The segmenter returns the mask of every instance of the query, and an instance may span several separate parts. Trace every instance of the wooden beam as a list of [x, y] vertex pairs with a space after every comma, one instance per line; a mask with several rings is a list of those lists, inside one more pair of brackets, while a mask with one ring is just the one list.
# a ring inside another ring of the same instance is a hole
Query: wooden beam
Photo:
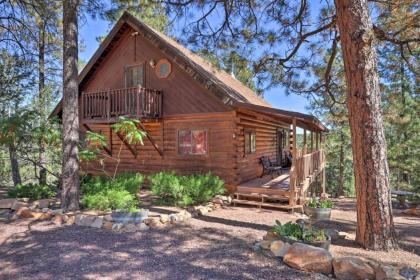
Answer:
[[290, 172], [290, 183], [289, 206], [293, 207], [296, 203], [296, 195], [295, 191], [296, 183], [296, 160], [298, 153], [297, 154], [296, 137], [296, 119], [294, 118], [292, 122], [293, 135], [292, 152], [292, 166]]
[[316, 132], [316, 150], [319, 150], [319, 132]]
[[163, 153], [155, 142], [153, 138], [150, 135], [143, 124], [140, 122], [139, 124], [143, 130], [144, 131], [146, 132], [146, 136], [151, 143], [155, 149], [159, 154], [162, 158], [163, 154]]
[[120, 133], [116, 133], [116, 134], [124, 144], [130, 151], [134, 156], [136, 159], [138, 152], [137, 154], [137, 150], [132, 147], [125, 139]]
[[303, 148], [304, 153], [302, 154], [306, 154], [307, 152], [307, 131], [305, 127], [304, 130], [304, 137], [303, 141], [304, 139]]
[[[110, 156], [112, 157], [112, 141], [111, 143], [111, 149], [110, 149], [107, 147], [103, 147], [103, 148], [109, 155]], [[94, 132], [87, 124], [83, 123], [83, 125], [85, 128], [87, 130], [91, 132]]]
[[311, 152], [315, 151], [314, 150], [314, 137], [312, 129], [310, 132], [311, 142]]

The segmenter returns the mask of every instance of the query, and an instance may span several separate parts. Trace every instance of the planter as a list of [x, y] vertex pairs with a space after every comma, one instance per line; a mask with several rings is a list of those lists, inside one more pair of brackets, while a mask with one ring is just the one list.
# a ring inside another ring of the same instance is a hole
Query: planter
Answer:
[[327, 236], [327, 240], [323, 241], [307, 242], [302, 241], [304, 240], [299, 240], [291, 239], [287, 237], [280, 236], [279, 239], [284, 242], [286, 242], [290, 244], [296, 243], [296, 242], [305, 244], [320, 248], [322, 248], [328, 251], [329, 251], [330, 246], [331, 242], [331, 238], [328, 234]]
[[143, 209], [136, 212], [129, 212], [125, 210], [113, 210], [111, 216], [113, 221], [117, 223], [140, 223], [144, 220], [148, 218], [149, 214], [149, 210], [145, 209]]
[[331, 212], [332, 208], [314, 208], [305, 206], [304, 208], [304, 212], [310, 219], [315, 221], [326, 220], [330, 220], [331, 218]]

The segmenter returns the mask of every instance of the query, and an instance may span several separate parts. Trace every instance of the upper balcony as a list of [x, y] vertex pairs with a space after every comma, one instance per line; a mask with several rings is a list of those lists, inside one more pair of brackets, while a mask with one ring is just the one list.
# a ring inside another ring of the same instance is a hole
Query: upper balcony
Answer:
[[120, 116], [124, 116], [137, 119], [157, 119], [162, 117], [162, 91], [138, 87], [131, 88], [113, 89], [94, 92], [83, 92], [81, 96], [82, 120], [85, 123], [111, 123], [116, 121]]

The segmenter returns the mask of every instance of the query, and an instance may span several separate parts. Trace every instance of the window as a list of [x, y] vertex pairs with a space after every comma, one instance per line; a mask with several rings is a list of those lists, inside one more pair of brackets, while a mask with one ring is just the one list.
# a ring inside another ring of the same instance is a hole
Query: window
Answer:
[[128, 88], [141, 86], [139, 87], [144, 87], [144, 65], [142, 64], [143, 65], [128, 66], [126, 67], [125, 72], [125, 79], [126, 87]]
[[160, 78], [168, 78], [171, 73], [171, 63], [166, 59], [160, 59], [156, 66], [155, 72], [156, 70], [156, 75]]
[[245, 154], [252, 154], [256, 152], [256, 135], [255, 131], [245, 131]]
[[178, 153], [181, 155], [203, 155], [207, 154], [207, 130], [195, 130], [183, 129], [178, 131]]

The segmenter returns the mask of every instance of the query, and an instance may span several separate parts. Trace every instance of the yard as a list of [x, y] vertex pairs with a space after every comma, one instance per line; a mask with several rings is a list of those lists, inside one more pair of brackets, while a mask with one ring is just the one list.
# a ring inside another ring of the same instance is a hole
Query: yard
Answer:
[[[279, 261], [264, 256], [250, 248], [255, 240], [262, 238], [265, 231], [273, 225], [276, 219], [283, 221], [296, 220], [298, 216], [275, 210], [240, 207], [225, 207], [189, 221], [145, 232], [127, 233], [117, 233], [107, 230], [76, 226], [56, 226], [49, 221], [41, 222], [22, 219], [8, 223], [0, 222], [0, 279], [182, 279], [329, 279], [326, 276], [301, 272], [290, 268]], [[390, 264], [403, 264], [419, 269], [420, 259], [420, 219], [396, 213], [394, 218], [402, 249], [388, 253], [367, 251], [361, 249], [353, 242], [355, 226], [354, 200], [345, 199], [337, 202], [333, 214], [332, 221], [324, 226], [349, 233], [350, 239], [334, 241], [331, 250], [334, 256], [341, 255], [361, 256]], [[173, 208], [150, 206], [151, 212], [170, 213]]]

